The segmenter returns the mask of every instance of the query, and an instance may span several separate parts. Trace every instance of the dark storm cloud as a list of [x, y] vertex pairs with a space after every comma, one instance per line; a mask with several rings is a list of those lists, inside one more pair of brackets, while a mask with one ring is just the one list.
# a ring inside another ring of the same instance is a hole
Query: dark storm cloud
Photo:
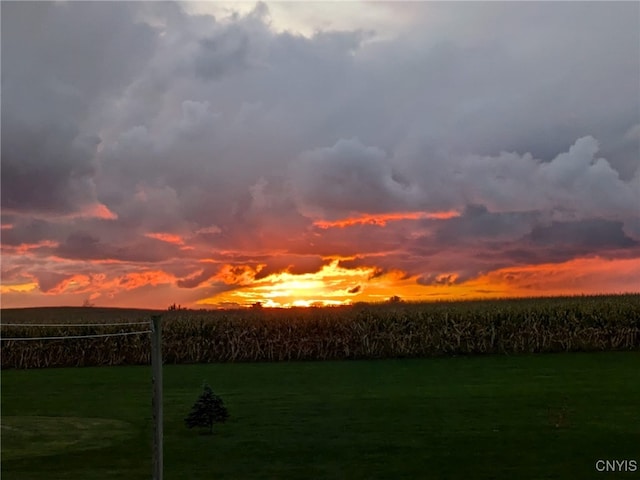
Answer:
[[41, 128], [26, 127], [3, 119], [2, 168], [2, 205], [6, 210], [18, 212], [22, 211], [44, 213], [71, 213], [79, 210], [82, 206], [91, 204], [95, 197], [94, 186], [91, 179], [95, 171], [93, 159], [98, 141], [96, 137], [80, 137], [72, 128], [66, 129], [60, 125], [52, 125]]
[[467, 205], [461, 216], [444, 222], [429, 222], [437, 227], [432, 238], [443, 247], [450, 243], [475, 242], [487, 240], [504, 242], [520, 238], [529, 233], [537, 222], [538, 215], [534, 212], [505, 212], [491, 213], [484, 205]]
[[548, 226], [537, 226], [526, 238], [536, 245], [553, 246], [559, 246], [563, 245], [578, 249], [585, 249], [591, 252], [608, 249], [638, 247], [640, 243], [626, 236], [622, 228], [622, 223], [594, 219], [577, 222], [568, 222], [564, 223], [556, 222]]
[[180, 250], [176, 246], [150, 239], [141, 239], [130, 242], [116, 243], [106, 243], [94, 234], [82, 231], [71, 233], [55, 250], [55, 254], [63, 258], [75, 260], [83, 259], [90, 260], [112, 260], [129, 262], [158, 263], [178, 256]]
[[33, 244], [47, 239], [52, 240], [57, 240], [58, 230], [55, 225], [44, 220], [34, 219], [18, 223], [8, 230], [2, 232], [2, 245], [17, 246], [23, 244]]
[[31, 2], [8, 2], [2, 4], [2, 124], [3, 128], [2, 155], [2, 207], [11, 211], [69, 213], [95, 202], [95, 155], [100, 139], [90, 122], [91, 111], [132, 80], [153, 47], [154, 34], [147, 25], [131, 22], [136, 8], [125, 3], [116, 9], [106, 4]]

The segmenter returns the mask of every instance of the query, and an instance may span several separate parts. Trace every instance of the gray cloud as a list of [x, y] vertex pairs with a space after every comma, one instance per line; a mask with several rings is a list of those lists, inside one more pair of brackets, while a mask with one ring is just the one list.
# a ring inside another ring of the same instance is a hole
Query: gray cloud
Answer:
[[195, 60], [195, 73], [208, 80], [215, 80], [225, 73], [231, 72], [236, 69], [245, 67], [247, 62], [249, 36], [240, 28], [228, 29], [217, 35], [199, 41], [199, 51]]
[[364, 212], [377, 213], [403, 210], [411, 207], [411, 191], [406, 184], [394, 176], [388, 156], [380, 148], [364, 146], [356, 139], [338, 141], [334, 146], [305, 152], [293, 166], [292, 180], [300, 207], [312, 216], [331, 217], [336, 213], [343, 215], [353, 212]]

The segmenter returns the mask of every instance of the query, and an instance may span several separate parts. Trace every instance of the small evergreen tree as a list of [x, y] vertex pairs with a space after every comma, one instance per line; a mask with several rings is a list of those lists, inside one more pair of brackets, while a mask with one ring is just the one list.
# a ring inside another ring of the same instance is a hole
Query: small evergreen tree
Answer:
[[222, 399], [214, 393], [210, 387], [205, 383], [203, 387], [203, 392], [193, 406], [190, 413], [185, 419], [185, 423], [188, 428], [199, 427], [207, 427], [209, 430], [209, 434], [213, 433], [213, 423], [224, 423], [229, 417], [228, 411], [224, 405]]

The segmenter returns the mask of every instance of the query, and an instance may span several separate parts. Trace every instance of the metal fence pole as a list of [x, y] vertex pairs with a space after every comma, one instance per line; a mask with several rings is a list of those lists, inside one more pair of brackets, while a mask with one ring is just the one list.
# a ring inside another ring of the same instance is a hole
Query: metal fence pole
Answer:
[[153, 455], [152, 460], [153, 476], [153, 480], [163, 480], [163, 396], [162, 373], [162, 338], [161, 315], [153, 315], [151, 318], [152, 343], [151, 347], [152, 381], [153, 394], [152, 398], [153, 432]]

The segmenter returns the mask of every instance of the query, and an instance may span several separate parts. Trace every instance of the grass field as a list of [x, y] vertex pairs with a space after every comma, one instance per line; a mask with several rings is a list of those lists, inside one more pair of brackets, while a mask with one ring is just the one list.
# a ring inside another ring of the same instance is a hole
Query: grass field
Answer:
[[[614, 352], [508, 356], [491, 356], [367, 361], [165, 365], [165, 479], [565, 479], [636, 478], [640, 473], [598, 473], [594, 468], [597, 459], [640, 459], [640, 352]], [[151, 470], [150, 370], [147, 366], [2, 371], [2, 478], [7, 480], [52, 479], [149, 479]], [[185, 428], [183, 420], [200, 392], [203, 380], [208, 381], [227, 406], [232, 418], [211, 437]]]

